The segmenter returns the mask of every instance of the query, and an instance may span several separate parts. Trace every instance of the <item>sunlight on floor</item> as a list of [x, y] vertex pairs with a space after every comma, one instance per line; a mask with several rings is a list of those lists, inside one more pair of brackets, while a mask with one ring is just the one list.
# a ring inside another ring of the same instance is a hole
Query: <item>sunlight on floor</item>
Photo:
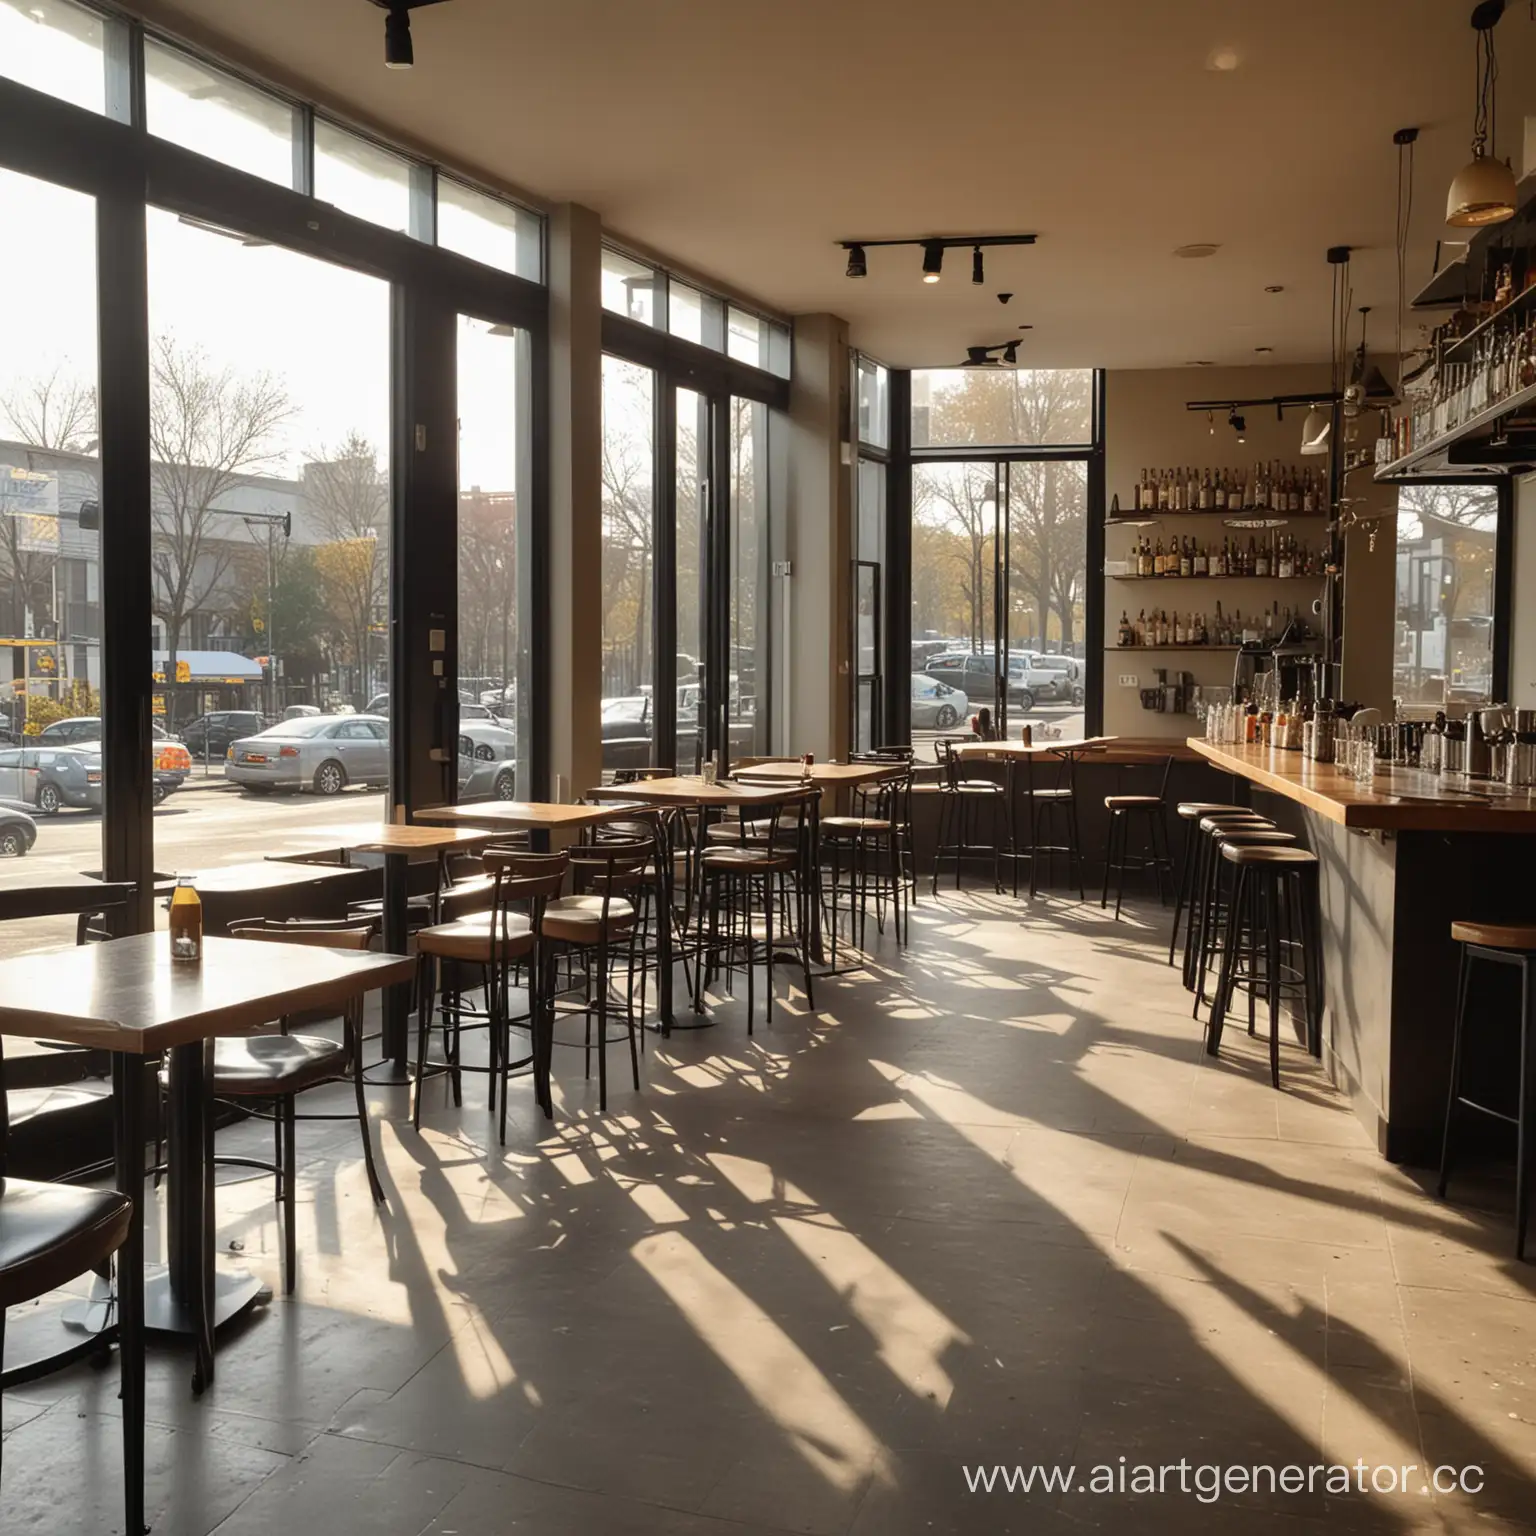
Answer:
[[847, 1492], [871, 1475], [888, 1484], [891, 1474], [885, 1450], [814, 1363], [766, 1313], [680, 1233], [674, 1231], [641, 1239], [630, 1252], [763, 1412], [777, 1425], [804, 1459], [833, 1487]]

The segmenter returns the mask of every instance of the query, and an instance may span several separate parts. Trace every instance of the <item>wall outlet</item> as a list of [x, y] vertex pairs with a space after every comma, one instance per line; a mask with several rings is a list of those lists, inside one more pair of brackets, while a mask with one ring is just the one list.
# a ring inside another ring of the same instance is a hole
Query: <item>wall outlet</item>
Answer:
[[1139, 688], [1139, 677], [1134, 674], [1120, 674], [1118, 680], [1120, 686], [1130, 688]]

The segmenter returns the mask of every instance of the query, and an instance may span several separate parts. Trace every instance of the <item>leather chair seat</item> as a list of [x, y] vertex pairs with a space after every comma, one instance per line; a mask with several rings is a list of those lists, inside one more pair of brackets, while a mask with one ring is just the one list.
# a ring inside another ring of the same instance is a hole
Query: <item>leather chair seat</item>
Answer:
[[217, 1039], [214, 1046], [213, 1091], [217, 1097], [258, 1097], [288, 1095], [344, 1076], [346, 1066], [346, 1050], [340, 1042], [322, 1036], [267, 1034]]
[[[488, 964], [492, 961], [493, 939], [493, 912], [486, 910], [423, 929], [416, 936], [419, 953], [462, 962]], [[497, 928], [500, 953], [506, 959], [520, 958], [532, 949], [534, 940], [529, 918], [519, 914], [504, 914]]]
[[1160, 796], [1129, 794], [1117, 794], [1103, 797], [1105, 808], [1112, 811], [1137, 809], [1160, 805], [1162, 801]]
[[595, 944], [627, 933], [635, 922], [635, 908], [627, 901], [612, 897], [607, 904], [608, 921], [606, 935], [603, 926], [604, 898], [600, 895], [583, 894], [562, 897], [548, 903], [545, 908], [540, 930], [545, 937], [575, 944]]
[[97, 1266], [120, 1246], [128, 1233], [132, 1202], [118, 1192], [0, 1177], [0, 1308], [32, 1300]]
[[846, 816], [828, 816], [820, 819], [821, 830], [825, 833], [880, 834], [890, 832], [893, 823], [886, 819], [870, 817]]

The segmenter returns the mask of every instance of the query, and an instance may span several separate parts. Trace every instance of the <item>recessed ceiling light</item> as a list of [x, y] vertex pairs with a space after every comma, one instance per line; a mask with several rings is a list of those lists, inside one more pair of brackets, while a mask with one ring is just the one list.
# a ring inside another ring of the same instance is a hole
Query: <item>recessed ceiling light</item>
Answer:
[[1284, 286], [1279, 284], [1266, 285], [1264, 291], [1269, 294], [1277, 294], [1284, 291]]
[[1209, 257], [1215, 254], [1220, 248], [1217, 243], [1196, 243], [1184, 244], [1174, 249], [1173, 254], [1179, 257], [1189, 259], [1196, 259]]
[[1206, 68], [1214, 72], [1230, 72], [1236, 70], [1239, 66], [1241, 59], [1237, 49], [1229, 45], [1218, 45], [1207, 55]]

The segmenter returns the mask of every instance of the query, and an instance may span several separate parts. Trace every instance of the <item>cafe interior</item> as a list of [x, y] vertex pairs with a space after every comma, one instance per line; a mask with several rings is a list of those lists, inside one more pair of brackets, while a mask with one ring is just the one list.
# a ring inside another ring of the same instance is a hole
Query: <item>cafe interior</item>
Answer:
[[0, 0], [0, 656], [12, 659], [0, 723], [0, 1532], [434, 1536], [515, 1531], [733, 1536], [1072, 1531], [1512, 1532], [1536, 1528], [1536, 289], [1536, 10], [1503, 0], [842, 3], [674, 0]]

